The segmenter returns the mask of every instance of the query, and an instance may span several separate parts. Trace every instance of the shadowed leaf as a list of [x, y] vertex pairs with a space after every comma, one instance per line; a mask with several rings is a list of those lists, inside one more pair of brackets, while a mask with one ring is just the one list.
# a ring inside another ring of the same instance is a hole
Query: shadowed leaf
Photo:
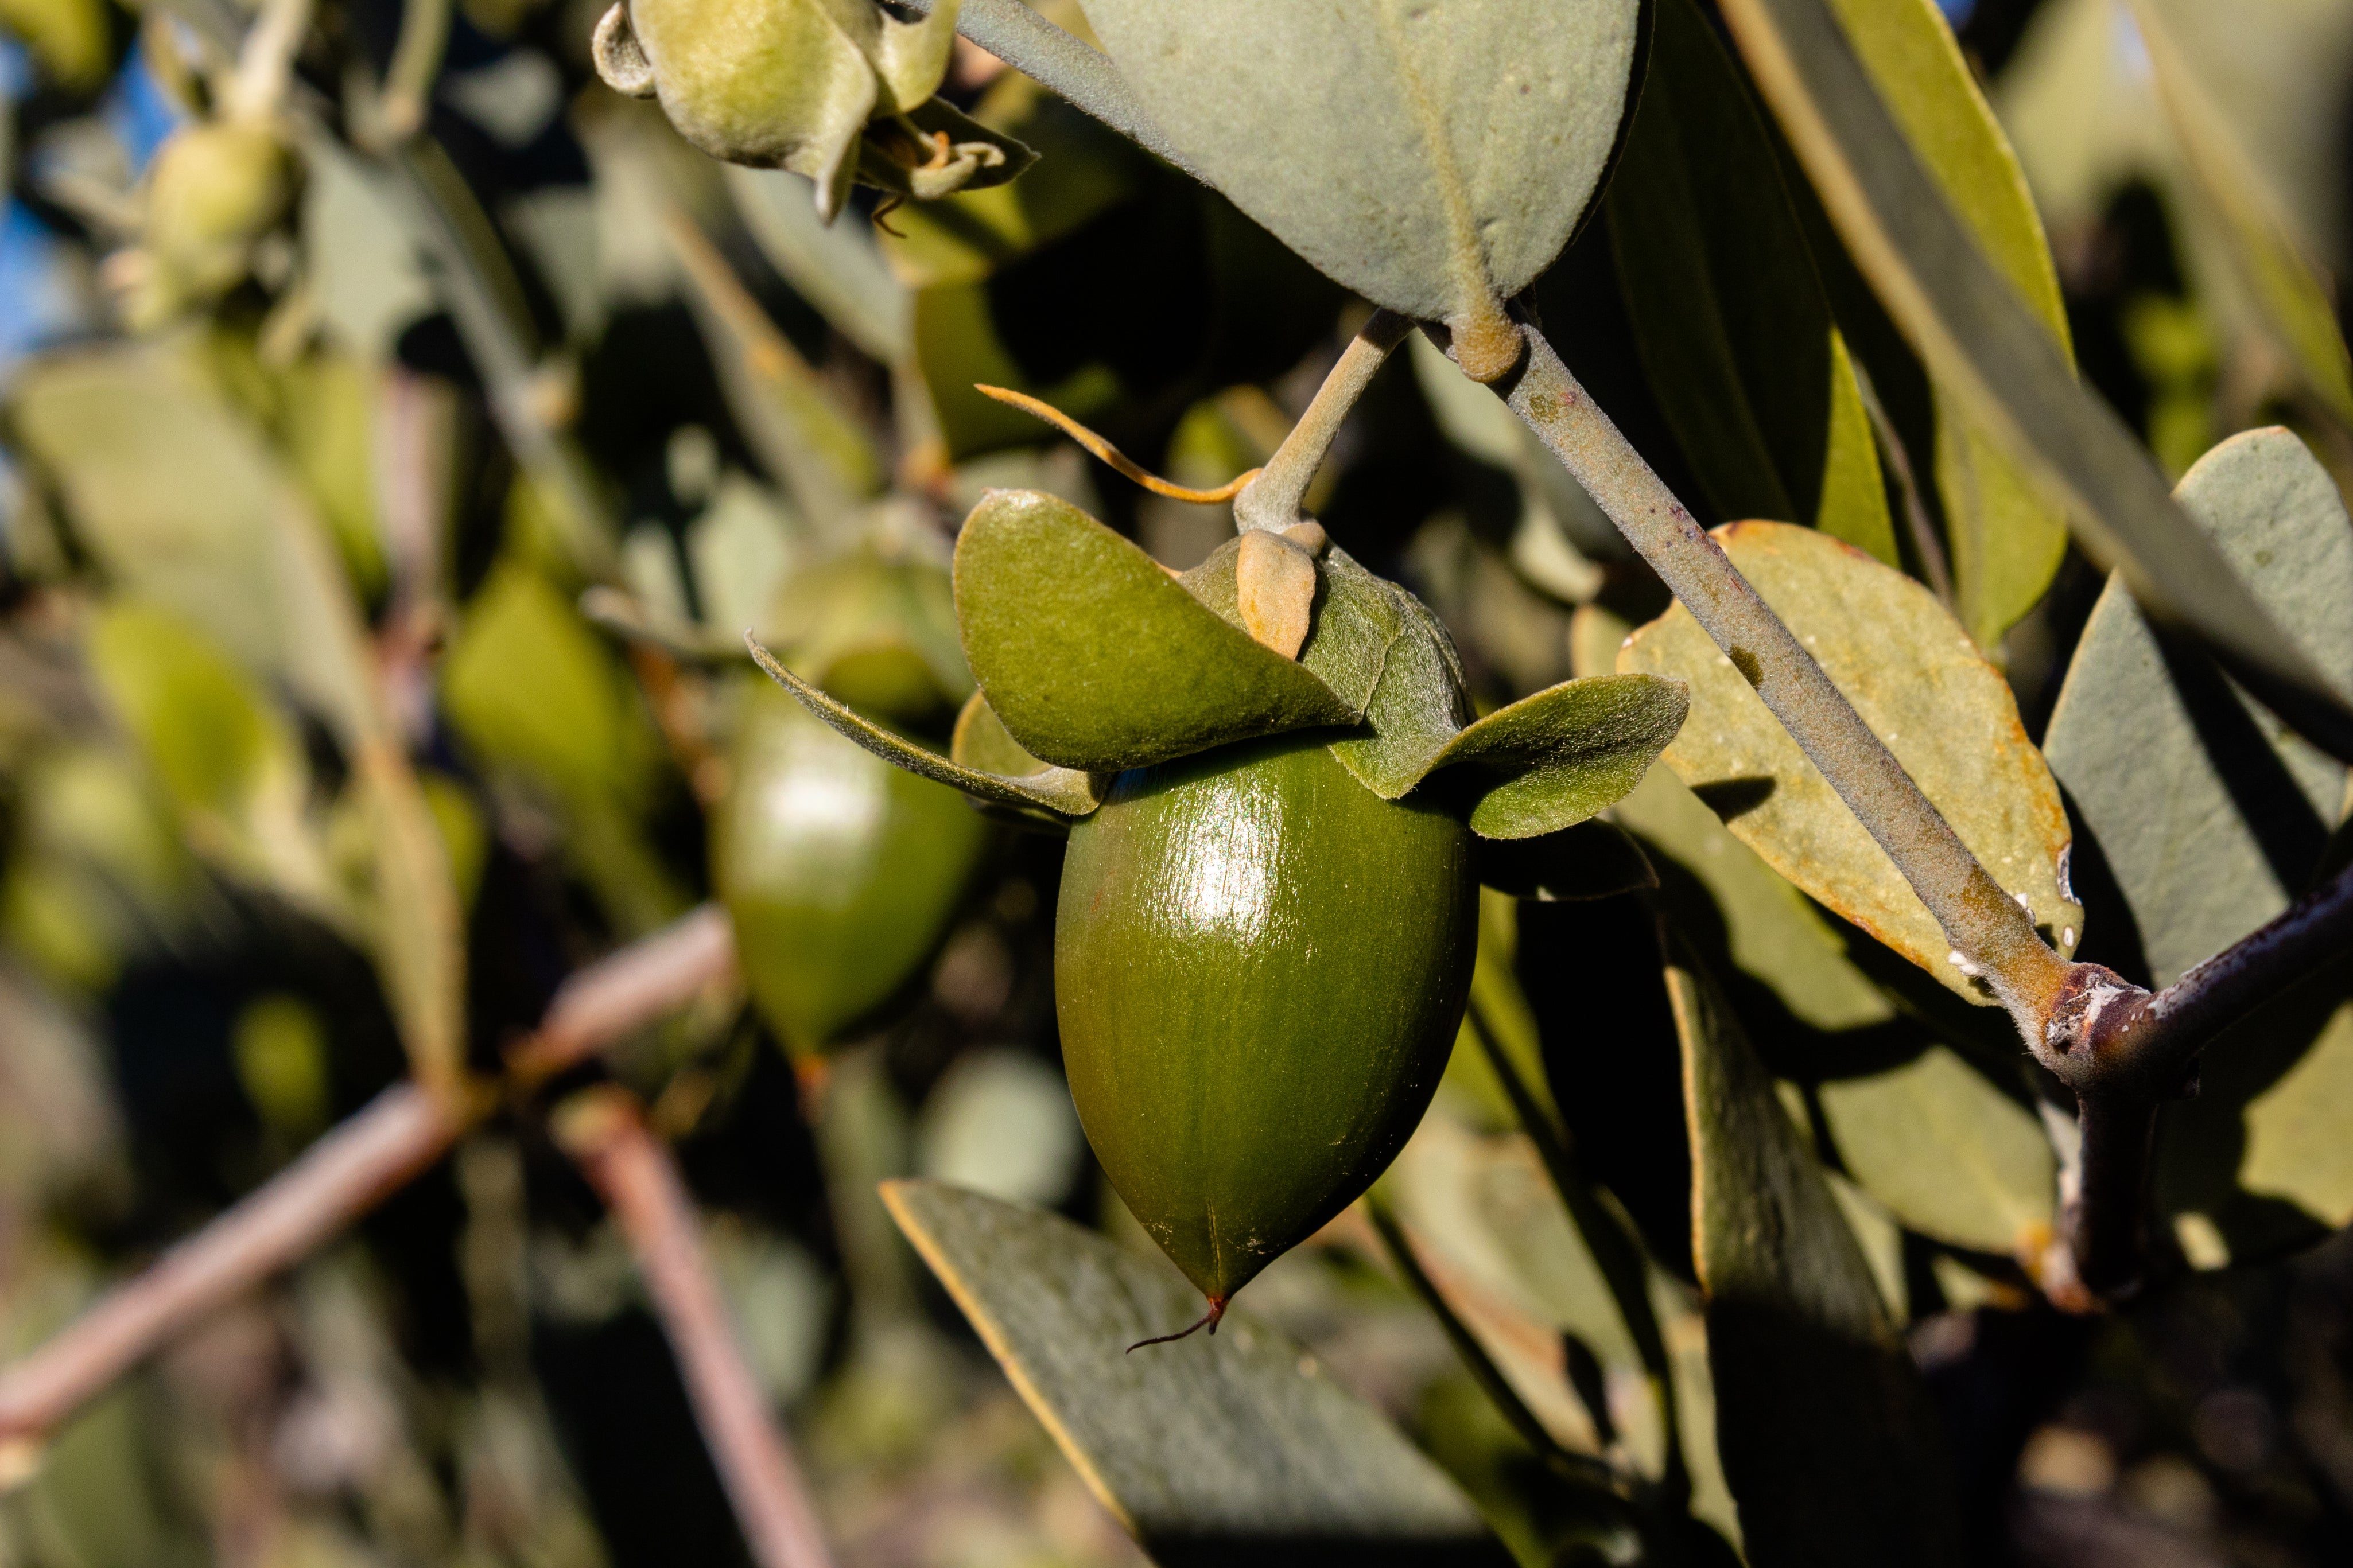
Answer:
[[1086, 14], [1150, 115], [1229, 197], [1317, 267], [1367, 299], [1417, 319], [1502, 325], [1499, 304], [1535, 279], [1565, 247], [1605, 171], [1627, 101], [1641, 12], [1636, 0], [1451, 0], [1409, 5], [1398, 0], [1347, 0], [1317, 7], [1210, 0], [1174, 7], [1151, 0], [1085, 0]]
[[[1728, 524], [1715, 533], [1738, 569], [1803, 643], [1998, 882], [2019, 898], [2063, 953], [2074, 951], [2083, 919], [2062, 865], [2072, 837], [2055, 783], [2022, 728], [2008, 684], [1926, 587], [1820, 533], [1779, 523]], [[1899, 872], [1686, 608], [1679, 605], [1633, 636], [1618, 655], [1620, 668], [1675, 677], [1690, 684], [1693, 716], [1663, 756], [1677, 776], [1717, 810], [1733, 833], [1793, 884], [1976, 1002], [1992, 1000], [1947, 960], [1951, 945]]]
[[1499, 1568], [1509, 1561], [1457, 1489], [1382, 1418], [1336, 1384], [1312, 1359], [1240, 1311], [1227, 1317], [1219, 1334], [1124, 1353], [1132, 1342], [1176, 1328], [1198, 1314], [1199, 1300], [1169, 1268], [1057, 1217], [932, 1182], [893, 1181], [882, 1189], [892, 1214], [1100, 1501], [1164, 1565], [1279, 1564], [1324, 1560], [1417, 1568], [1425, 1563]]
[[1678, 681], [1642, 675], [1598, 677], [1561, 683], [1485, 716], [1451, 741], [1432, 763], [1432, 773], [1447, 774], [1434, 786], [1471, 797], [1470, 826], [1488, 839], [1524, 839], [1556, 832], [1592, 816], [1631, 790], [1683, 722], [1690, 699]]
[[1686, 1107], [1694, 1160], [1694, 1236], [1706, 1311], [1719, 1450], [1739, 1511], [1746, 1556], [1757, 1568], [1865, 1568], [1957, 1563], [1959, 1533], [1935, 1416], [1854, 1234], [1763, 1068], [1715, 990], [1680, 957], [1670, 959], [1666, 980], [1683, 1049]]
[[1066, 817], [1085, 816], [1100, 805], [1102, 791], [1088, 774], [1053, 766], [1026, 776], [1008, 777], [960, 764], [871, 722], [790, 671], [764, 648], [753, 643], [752, 656], [759, 667], [833, 730], [883, 759], [921, 776], [955, 787], [981, 800], [1019, 811], [1041, 807]]
[[1352, 724], [1361, 714], [1305, 667], [1269, 650], [1209, 609], [1134, 545], [1060, 499], [1034, 491], [991, 491], [966, 521], [955, 552], [955, 597], [966, 658], [1006, 730], [1031, 754], [1069, 768], [1106, 773], [1179, 757], [1231, 741], [1313, 726]]
[[1708, 500], [1720, 515], [1811, 523], [1894, 565], [1900, 561], [1869, 416], [1764, 124], [1742, 79], [1694, 0], [1660, 0], [1649, 74], [1606, 205], [1619, 278], [1649, 379]]
[[2031, 1256], [2051, 1241], [2057, 1173], [2052, 1148], [2035, 1116], [1944, 1047], [1932, 1047], [1915, 1059], [1887, 1072], [1823, 1083], [1818, 1096], [1841, 1160], [1856, 1182], [1911, 1229], [1935, 1239], [1997, 1256]]
[[[2130, 910], [2149, 973], [2160, 986], [2277, 915], [2308, 884], [2345, 798], [2347, 771], [2240, 692], [2200, 651], [2153, 633], [2120, 578], [2111, 578], [2084, 631], [2051, 721], [2045, 750]], [[2241, 434], [2211, 450], [2184, 477], [2176, 497], [2273, 617], [2326, 674], [2353, 686], [2353, 526], [2329, 475], [2291, 432], [2276, 428]]]

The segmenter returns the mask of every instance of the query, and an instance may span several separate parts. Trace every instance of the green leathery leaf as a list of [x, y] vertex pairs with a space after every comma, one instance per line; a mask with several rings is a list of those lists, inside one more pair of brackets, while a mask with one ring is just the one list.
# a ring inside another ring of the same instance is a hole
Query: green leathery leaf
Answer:
[[2335, 755], [2353, 755], [2353, 703], [2304, 658], [2175, 505], [2146, 450], [2104, 401], [2080, 385], [2045, 320], [1985, 251], [1923, 162], [1935, 162], [1935, 149], [1915, 150], [1891, 105], [1856, 55], [1878, 32], [1865, 25], [1852, 43], [1825, 0], [1725, 0], [1723, 11], [1757, 82], [1847, 244], [1931, 373], [2066, 513], [2089, 552], [2124, 569], [2138, 600], [2205, 640], [2245, 684]]
[[1020, 811], [1041, 808], [1065, 817], [1083, 816], [1096, 808], [1105, 782], [1080, 772], [1050, 766], [1042, 773], [1015, 778], [960, 764], [872, 722], [791, 671], [756, 643], [750, 644], [753, 659], [814, 714], [841, 734], [881, 758], [920, 776], [955, 787], [980, 800]]
[[731, 914], [743, 970], [754, 998], [778, 1037], [796, 1056], [812, 1056], [904, 987], [938, 944], [989, 839], [989, 826], [954, 792], [901, 769], [828, 729], [786, 692], [747, 673], [739, 684], [727, 792], [712, 816], [711, 850], [713, 885]]
[[2353, 367], [2327, 283], [2283, 214], [2280, 199], [2241, 143], [2228, 117], [2203, 83], [2173, 24], [2174, 6], [2147, 0], [2131, 3], [2161, 100], [2191, 176], [2220, 219], [2229, 255], [2272, 332], [2287, 352], [2303, 380], [2340, 424], [2353, 427]]
[[248, 675], [206, 637], [168, 609], [132, 599], [115, 599], [90, 625], [88, 652], [96, 684], [185, 823], [190, 844], [227, 870], [271, 889], [348, 931], [351, 913], [335, 887], [318, 835], [303, 816], [310, 774], [292, 727]]
[[1478, 858], [1482, 884], [1523, 900], [1540, 902], [1592, 900], [1659, 886], [1658, 874], [1638, 843], [1628, 833], [1603, 818], [1593, 818], [1554, 833], [1514, 841], [1482, 840]]
[[1451, 740], [1431, 762], [1432, 787], [1470, 796], [1470, 826], [1483, 837], [1524, 840], [1557, 832], [1588, 818], [1619, 800], [1636, 785], [1684, 721], [1690, 698], [1679, 681], [1641, 674], [1596, 677], [1562, 682], [1482, 718]]
[[[2054, 261], [2021, 169], [1934, 0], [1833, 0], [1841, 24], [1908, 140], [1972, 236], [2067, 358], [2073, 348]], [[2036, 493], [2026, 475], [1957, 400], [1940, 388], [1936, 399], [1936, 481], [1944, 508], [1959, 616], [1983, 648], [1999, 650], [2002, 633], [2042, 598], [2063, 557], [2066, 538], [2064, 511]]]
[[1882, 1073], [1827, 1081], [1816, 1092], [1840, 1160], [1854, 1180], [1909, 1228], [1933, 1239], [1997, 1256], [2032, 1258], [2051, 1242], [2058, 1174], [2052, 1147], [2035, 1115], [1945, 1047], [1932, 1046], [1913, 1059]]
[[1306, 668], [1266, 648], [1208, 608], [1137, 546], [1058, 498], [1034, 491], [989, 491], [966, 521], [955, 552], [955, 600], [967, 663], [1008, 732], [1037, 758], [1082, 771], [1112, 772], [1179, 757], [1239, 739], [1307, 727], [1353, 724], [1362, 714]]
[[1606, 203], [1620, 284], [1650, 384], [1708, 500], [1721, 516], [1811, 523], [1894, 565], [1900, 560], [1870, 417], [1765, 125], [1743, 79], [1694, 0], [1659, 0], [1649, 72]]
[[1369, 300], [1418, 320], [1448, 320], [1462, 330], [1504, 329], [1499, 305], [1532, 282], [1566, 247], [1607, 170], [1630, 93], [1643, 11], [1637, 0], [1356, 0], [1312, 7], [1210, 0], [1174, 7], [1151, 0], [1082, 0], [1087, 16], [1150, 116], [1233, 202], [1328, 275]]
[[1229, 1317], [1219, 1334], [1124, 1355], [1126, 1345], [1198, 1316], [1198, 1301], [1173, 1271], [1064, 1219], [931, 1182], [891, 1181], [882, 1191], [892, 1214], [1093, 1494], [1156, 1561], [1172, 1568], [1314, 1560], [1498, 1568], [1510, 1561], [1454, 1484], [1377, 1414], [1342, 1388], [1312, 1357], [1243, 1313]]
[[1885, 1563], [1957, 1564], [1959, 1532], [1935, 1415], [1853, 1231], [1767, 1074], [1715, 987], [1680, 952], [1669, 954], [1666, 976], [1683, 1054], [1686, 1111], [1694, 1158], [1694, 1247], [1704, 1295], [1718, 1447], [1738, 1510], [1746, 1558], [1758, 1568], [1877, 1568]]
[[723, 172], [734, 209], [764, 257], [806, 301], [862, 352], [885, 364], [900, 363], [911, 351], [910, 299], [861, 226], [826, 226], [813, 211], [807, 186], [787, 173], [728, 165]]
[[[2239, 691], [2200, 652], [2159, 639], [2119, 578], [2112, 577], [2084, 627], [2050, 725], [2044, 748], [2131, 911], [2149, 973], [2160, 987], [2277, 915], [2307, 887], [2344, 802], [2348, 771]], [[2210, 538], [2274, 620], [2332, 679], [2353, 686], [2353, 528], [2332, 478], [2291, 431], [2275, 428], [2242, 433], [2211, 450], [2184, 478], [2175, 494], [2183, 510]]]
[[[2071, 832], [2056, 783], [2023, 730], [2008, 684], [1928, 589], [1857, 551], [1812, 531], [1768, 521], [1728, 524], [1714, 533], [1739, 570], [1812, 655], [1998, 883], [2023, 904], [2063, 955], [2073, 952], [2084, 915], [2066, 880]], [[1968, 998], [1990, 1006], [1993, 998], [1950, 961], [1951, 945], [1907, 883], [1726, 656], [1681, 605], [1630, 638], [1618, 656], [1619, 668], [1676, 677], [1690, 684], [1693, 714], [1663, 758], [1776, 872]]]

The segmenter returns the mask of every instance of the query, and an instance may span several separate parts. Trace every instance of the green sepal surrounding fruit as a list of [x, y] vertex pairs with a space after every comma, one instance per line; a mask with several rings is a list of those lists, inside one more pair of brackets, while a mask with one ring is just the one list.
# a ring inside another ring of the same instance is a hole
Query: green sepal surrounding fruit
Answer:
[[766, 681], [742, 680], [729, 786], [712, 821], [712, 864], [714, 883], [730, 913], [749, 989], [763, 1016], [795, 1056], [816, 1054], [903, 987], [939, 942], [987, 845], [989, 827], [957, 795], [841, 739]]
[[1123, 775], [1097, 813], [1073, 826], [1061, 882], [1056, 935], [1056, 997], [1065, 1064], [1082, 1121], [1113, 1187], [1150, 1234], [1213, 1303], [1222, 1303], [1276, 1256], [1306, 1237], [1364, 1190], [1409, 1137], [1441, 1075], [1468, 994], [1477, 935], [1472, 836], [1456, 816], [1424, 805], [1387, 803], [1362, 787], [1317, 737], [1275, 737]]
[[1607, 898], [1629, 891], [1657, 889], [1659, 875], [1637, 840], [1611, 822], [1596, 817], [1538, 837], [1506, 842], [1482, 838], [1477, 847], [1477, 867], [1481, 883], [1516, 898], [1537, 902], [1583, 901]]
[[1268, 649], [1206, 606], [1140, 548], [1062, 500], [1033, 490], [989, 491], [965, 523], [955, 555], [955, 600], [966, 660], [1005, 729], [1031, 754], [1053, 764], [1086, 772], [1115, 772], [1169, 760], [1242, 739], [1311, 727], [1354, 724], [1362, 714], [1305, 666]]
[[976, 690], [960, 711], [951, 737], [949, 758], [956, 766], [1003, 778], [1048, 786], [1066, 806], [1014, 807], [988, 802], [982, 808], [1006, 813], [1022, 823], [1065, 834], [1071, 819], [1092, 812], [1115, 775], [1082, 773], [1044, 763], [1021, 748], [1004, 728], [982, 693]]
[[790, 671], [756, 642], [750, 642], [751, 655], [761, 668], [828, 726], [881, 759], [919, 776], [954, 787], [987, 803], [1021, 811], [1041, 807], [1059, 815], [1075, 816], [1094, 810], [1102, 793], [1088, 773], [1051, 767], [1045, 773], [1022, 777], [1002, 776], [963, 765], [871, 721]]
[[223, 294], [245, 278], [253, 244], [287, 215], [299, 184], [300, 165], [277, 130], [265, 122], [243, 120], [194, 123], [175, 132], [158, 151], [147, 181], [142, 248], [151, 268], [125, 309], [136, 325], [155, 325], [180, 310]]
[[786, 650], [786, 660], [805, 679], [860, 710], [910, 726], [926, 727], [961, 706], [975, 689], [957, 642], [953, 595], [944, 562], [919, 551], [869, 540], [786, 577], [762, 626], [767, 641]]
[[871, 120], [891, 126], [872, 158], [900, 163], [889, 147], [899, 138], [914, 143], [917, 131], [948, 131], [954, 145], [936, 171], [949, 189], [1012, 176], [1028, 160], [1010, 140], [984, 131], [966, 137], [962, 117], [899, 127], [896, 117], [913, 117], [940, 87], [953, 46], [957, 5], [944, 0], [913, 21], [902, 21], [869, 0], [626, 0], [607, 12], [596, 29], [594, 52], [598, 72], [617, 91], [657, 99], [681, 135], [719, 159], [760, 167], [785, 167], [814, 180], [818, 212], [830, 220], [870, 158], [863, 142]]
[[1636, 675], [1590, 677], [1560, 683], [1485, 716], [1453, 738], [1432, 762], [1432, 787], [1469, 797], [1469, 825], [1484, 838], [1523, 839], [1551, 834], [1588, 819], [1630, 791], [1677, 733], [1689, 709], [1689, 691], [1682, 681]]
[[[1313, 627], [1298, 661], [1363, 713], [1366, 731], [1334, 739], [1334, 752], [1366, 788], [1387, 800], [1402, 797], [1428, 773], [1433, 758], [1472, 718], [1460, 658], [1441, 624], [1409, 592], [1372, 574], [1335, 545], [1318, 559], [1320, 590]], [[1235, 572], [1241, 542], [1237, 537], [1180, 579], [1195, 596], [1234, 626], [1241, 626]]]

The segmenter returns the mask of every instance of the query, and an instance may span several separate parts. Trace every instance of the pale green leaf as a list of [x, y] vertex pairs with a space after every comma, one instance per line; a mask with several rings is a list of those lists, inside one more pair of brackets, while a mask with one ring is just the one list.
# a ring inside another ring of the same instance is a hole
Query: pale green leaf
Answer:
[[1632, 790], [1683, 722], [1690, 699], [1679, 682], [1646, 675], [1600, 676], [1560, 683], [1480, 719], [1448, 743], [1431, 763], [1431, 787], [1469, 799], [1471, 826], [1488, 839], [1525, 839], [1559, 831], [1592, 816]]
[[892, 275], [865, 225], [825, 225], [814, 211], [807, 181], [783, 171], [762, 171], [729, 164], [725, 181], [738, 214], [763, 255], [796, 291], [866, 354], [888, 365], [902, 362], [912, 351], [911, 303], [907, 292]]
[[958, 542], [955, 567], [955, 599], [966, 659], [1006, 730], [1037, 758], [1082, 771], [1113, 772], [1187, 755], [1230, 741], [1312, 726], [1354, 723], [1362, 713], [1304, 667], [1262, 647], [1206, 606], [1136, 546], [1069, 504], [1039, 491], [991, 491], [967, 520]]
[[[1050, 765], [1039, 772], [1012, 777], [968, 766], [921, 746], [866, 719], [785, 668], [768, 651], [754, 643], [751, 653], [760, 668], [835, 731], [881, 758], [919, 775], [956, 788], [983, 801], [1019, 811], [1041, 808], [1066, 817], [1084, 816], [1098, 806], [1110, 779]], [[981, 750], [996, 750], [984, 742]]]
[[1943, 1046], [1933, 1046], [1913, 1059], [1885, 1072], [1824, 1082], [1818, 1090], [1822, 1113], [1842, 1163], [1862, 1188], [1915, 1232], [1946, 1243], [1999, 1256], [2035, 1258], [2052, 1237], [2057, 1169], [2051, 1146], [2035, 1115]]
[[[2071, 833], [2055, 782], [2021, 726], [2008, 684], [1926, 587], [1813, 530], [1760, 521], [1728, 525], [1715, 534], [1739, 570], [1804, 645], [1984, 866], [2064, 953], [2073, 953], [2084, 918], [2065, 879]], [[1907, 883], [1734, 665], [1680, 605], [1631, 637], [1619, 654], [1620, 668], [1679, 678], [1691, 687], [1692, 715], [1663, 759], [1780, 875], [1969, 999], [1990, 1005], [1992, 998], [1950, 961], [1951, 945]]]
[[1815, 525], [1893, 565], [1900, 563], [1870, 418], [1767, 131], [1742, 78], [1694, 0], [1660, 0], [1650, 69], [1606, 203], [1620, 288], [1651, 385], [1711, 505], [1724, 518], [1767, 518]]
[[1176, 1567], [1324, 1560], [1394, 1564], [1501, 1564], [1509, 1561], [1453, 1484], [1379, 1415], [1347, 1393], [1309, 1356], [1242, 1312], [1229, 1314], [1217, 1334], [1124, 1353], [1133, 1342], [1180, 1327], [1198, 1315], [1198, 1297], [1167, 1267], [1055, 1216], [929, 1182], [893, 1181], [883, 1187], [891, 1211], [1092, 1492], [1158, 1563]]
[[1886, 1563], [1957, 1564], [1959, 1536], [1935, 1415], [1853, 1232], [1763, 1068], [1714, 988], [1678, 958], [1667, 967], [1668, 989], [1683, 1048], [1686, 1107], [1694, 1160], [1694, 1240], [1704, 1293], [1718, 1447], [1738, 1510], [1747, 1560], [1758, 1568], [1883, 1568]]
[[[2160, 986], [2277, 915], [2306, 887], [2340, 812], [2348, 772], [2235, 689], [2203, 654], [2154, 634], [2120, 579], [2112, 578], [2086, 624], [2049, 728], [2045, 750], [2131, 912], [2149, 973]], [[2277, 428], [2243, 433], [2214, 448], [2184, 477], [2176, 498], [2273, 617], [2326, 674], [2353, 686], [2353, 525], [2330, 476], [2290, 431]]]
[[1151, 0], [1083, 0], [1088, 17], [1150, 116], [1236, 204], [1327, 274], [1367, 299], [1417, 319], [1500, 323], [1499, 305], [1546, 269], [1567, 242], [1606, 170], [1628, 100], [1641, 18], [1635, 0], [1350, 0], [1317, 6], [1208, 0], [1176, 7]]

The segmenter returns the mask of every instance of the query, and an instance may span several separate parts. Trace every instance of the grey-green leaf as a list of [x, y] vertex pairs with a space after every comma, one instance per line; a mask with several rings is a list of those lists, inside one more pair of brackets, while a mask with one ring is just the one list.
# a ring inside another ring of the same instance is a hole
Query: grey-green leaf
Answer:
[[1770, 518], [1815, 525], [1891, 564], [1900, 563], [1870, 417], [1765, 126], [1744, 82], [1694, 0], [1659, 0], [1651, 66], [1606, 205], [1620, 286], [1650, 383], [1711, 504], [1725, 518]]
[[[2024, 731], [2006, 680], [1978, 653], [1965, 630], [1923, 585], [1814, 530], [1753, 521], [1715, 531], [1733, 563], [1802, 642], [1998, 882], [2024, 904], [2063, 952], [2073, 952], [2084, 916], [2068, 886], [2064, 863], [2072, 835], [2055, 782]], [[1976, 1003], [1991, 999], [1950, 962], [1951, 945], [1900, 873], [1687, 609], [1679, 605], [1630, 638], [1618, 656], [1619, 668], [1679, 677], [1691, 686], [1693, 718], [1664, 754], [1669, 766], [1783, 877]]]
[[[2201, 652], [2155, 634], [2119, 577], [2112, 577], [2086, 625], [2050, 725], [2045, 750], [2132, 912], [2149, 972], [2161, 986], [2281, 912], [2310, 879], [2344, 801], [2347, 770], [2241, 693]], [[2240, 434], [2209, 452], [2184, 478], [2175, 496], [2274, 620], [2326, 674], [2353, 687], [2353, 526], [2329, 475], [2290, 431], [2275, 428]]]
[[2033, 1112], [2002, 1092], [1950, 1049], [1932, 1046], [1914, 1059], [1882, 1073], [1826, 1082], [1819, 1089], [1819, 1101], [1841, 1162], [1859, 1184], [1911, 1229], [1937, 1240], [1994, 1255], [2032, 1258], [2052, 1241], [2057, 1170], [2051, 1145]]
[[1498, 306], [1545, 270], [1567, 244], [1607, 169], [1628, 100], [1642, 11], [1638, 0], [1345, 0], [1317, 5], [1269, 5], [1261, 0], [1083, 0], [1084, 12], [1151, 117], [1226, 195], [1321, 269], [1369, 300], [1417, 319], [1501, 322]]
[[1590, 817], [1630, 792], [1683, 724], [1691, 701], [1683, 682], [1646, 675], [1599, 676], [1563, 682], [1479, 720], [1448, 743], [1434, 760], [1432, 786], [1470, 797], [1469, 821], [1474, 831], [1490, 839], [1525, 839], [1556, 832]]
[[1678, 956], [1666, 971], [1682, 1049], [1693, 1158], [1694, 1253], [1707, 1300], [1709, 1357], [1715, 1382], [1717, 1442], [1739, 1512], [1747, 1560], [1757, 1568], [1884, 1568], [1884, 1564], [1957, 1564], [1959, 1531], [1934, 1415], [1901, 1339], [1889, 1323], [1873, 1272], [1828, 1184], [1784, 1109], [1770, 1079], [1714, 987]]
[[1352, 724], [1362, 713], [1303, 666], [1264, 647], [1208, 608], [1137, 547], [1060, 499], [1036, 491], [989, 491], [966, 521], [955, 555], [955, 591], [964, 649], [972, 670], [1007, 731], [1029, 752], [1044, 761], [1084, 772], [1113, 772], [1179, 757], [1232, 741], [1314, 726]]
[[1198, 1313], [1198, 1298], [1172, 1269], [1060, 1218], [932, 1182], [892, 1181], [882, 1190], [893, 1215], [1096, 1497], [1160, 1563], [1175, 1568], [1254, 1562], [1336, 1561], [1501, 1568], [1509, 1561], [1458, 1489], [1383, 1418], [1341, 1387], [1309, 1356], [1244, 1313], [1229, 1314], [1219, 1334], [1124, 1353], [1132, 1342], [1180, 1327]]
[[1024, 777], [1008, 777], [962, 765], [874, 723], [793, 673], [765, 648], [746, 639], [754, 660], [815, 715], [838, 732], [881, 758], [919, 775], [949, 785], [986, 802], [1020, 811], [1042, 808], [1066, 817], [1085, 816], [1099, 805], [1103, 792], [1087, 774], [1056, 767]]

